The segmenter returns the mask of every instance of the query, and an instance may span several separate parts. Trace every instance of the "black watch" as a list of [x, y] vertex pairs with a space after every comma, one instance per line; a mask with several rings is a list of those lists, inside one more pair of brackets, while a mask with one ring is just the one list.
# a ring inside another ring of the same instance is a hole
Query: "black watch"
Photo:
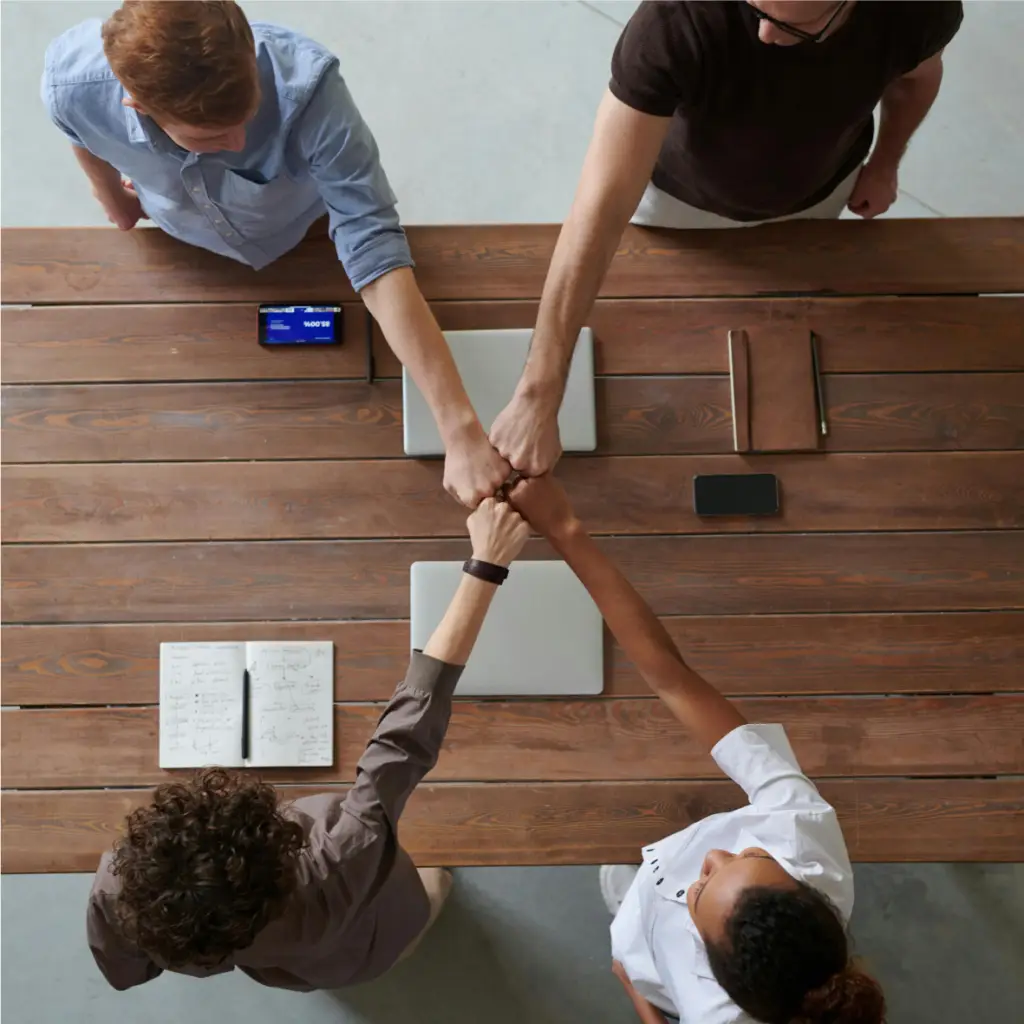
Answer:
[[509, 569], [499, 565], [474, 558], [470, 558], [463, 564], [463, 571], [468, 574], [477, 578], [496, 585], [501, 585], [509, 575]]

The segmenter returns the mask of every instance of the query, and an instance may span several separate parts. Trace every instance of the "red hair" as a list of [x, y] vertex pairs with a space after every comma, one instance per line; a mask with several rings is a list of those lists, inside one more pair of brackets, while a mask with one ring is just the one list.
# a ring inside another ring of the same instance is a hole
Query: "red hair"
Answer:
[[234, 127], [250, 118], [259, 104], [260, 91], [253, 34], [242, 8], [230, 0], [125, 0], [121, 8], [108, 18], [102, 29], [104, 51], [112, 70], [131, 96], [147, 113], [193, 127]]

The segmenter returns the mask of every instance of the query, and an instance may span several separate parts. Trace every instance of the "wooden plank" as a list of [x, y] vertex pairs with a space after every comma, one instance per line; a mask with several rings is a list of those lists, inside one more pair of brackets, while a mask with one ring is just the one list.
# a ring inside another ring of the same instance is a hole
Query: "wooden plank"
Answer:
[[[13, 386], [4, 389], [3, 424], [7, 462], [214, 460], [219, 459], [381, 458], [403, 456], [401, 383], [395, 379], [371, 385], [361, 382], [263, 382], [208, 384]], [[599, 450], [636, 454], [655, 446], [675, 452], [731, 450], [728, 380], [717, 377], [623, 378], [598, 380], [596, 387]]]
[[[610, 297], [748, 296], [787, 294], [955, 294], [1024, 292], [1024, 218], [1001, 218], [846, 221], [792, 221], [735, 232], [676, 232], [627, 227], [601, 292]], [[178, 242], [154, 228], [124, 232], [104, 228], [8, 229], [3, 234], [3, 280], [0, 294], [4, 303], [263, 301], [269, 290], [292, 301], [336, 301], [354, 298], [339, 268], [334, 247], [326, 236], [311, 237], [260, 275], [242, 264]], [[560, 225], [415, 226], [407, 230], [421, 288], [428, 299], [490, 299], [539, 298]]]
[[978, 374], [823, 375], [823, 384], [829, 431], [824, 446], [830, 450], [937, 450], [1018, 449], [1024, 447], [1024, 374]]
[[[441, 760], [430, 776], [436, 781], [571, 781], [706, 778], [721, 774], [711, 759], [659, 700], [622, 698], [610, 700], [463, 701], [455, 704]], [[785, 725], [802, 768], [817, 777], [1024, 774], [1024, 693], [983, 696], [804, 698], [738, 698], [737, 706], [749, 720], [779, 722]], [[133, 708], [8, 709], [3, 712], [3, 782], [7, 788], [99, 787], [156, 783], [175, 774], [157, 767], [158, 708], [149, 706]], [[335, 766], [321, 769], [265, 769], [266, 778], [278, 781], [352, 781], [357, 763], [380, 717], [379, 704], [335, 705]]]
[[[666, 617], [663, 622], [691, 666], [725, 694], [994, 692], [1020, 690], [1024, 679], [1024, 612], [980, 613]], [[152, 704], [158, 701], [158, 652], [160, 643], [268, 639], [333, 641], [335, 661], [335, 698], [340, 701], [386, 701], [405, 672], [410, 645], [407, 620], [376, 622], [161, 623], [78, 626], [7, 626], [2, 629], [3, 704], [27, 706], [109, 704]], [[645, 696], [651, 692], [619, 646], [609, 643], [604, 697]]]
[[[256, 304], [81, 306], [15, 308], [2, 310], [2, 376], [5, 383], [32, 382], [145, 381], [360, 378], [366, 377], [365, 310], [361, 303], [347, 303], [343, 311], [343, 344], [331, 346], [292, 346], [285, 349], [270, 349], [259, 346]], [[376, 355], [382, 359], [387, 346], [377, 337]]]
[[[595, 334], [595, 367], [598, 374], [720, 374], [728, 372], [727, 339], [729, 330], [755, 331], [768, 326], [799, 324], [821, 338], [822, 371], [830, 373], [972, 371], [1016, 371], [1024, 368], [1024, 296], [946, 296], [788, 299], [600, 299], [586, 321]], [[539, 304], [530, 301], [436, 302], [432, 307], [443, 329], [456, 330], [490, 327], [533, 328]]]
[[[263, 621], [270, 619], [402, 618], [408, 615], [408, 570], [415, 560], [463, 560], [467, 550], [465, 539], [425, 541], [335, 541], [49, 545], [6, 546], [3, 551], [3, 621], [22, 624], [171, 621]], [[598, 542], [619, 564], [659, 615], [978, 610], [1024, 608], [1024, 531], [997, 532], [770, 535], [604, 538]], [[524, 550], [523, 559], [553, 557], [547, 543], [532, 539]]]
[[[3, 424], [7, 462], [176, 461], [236, 459], [385, 458], [403, 455], [401, 383], [296, 381], [197, 384], [14, 386], [4, 387]], [[1024, 374], [942, 374], [825, 375], [824, 388], [830, 431], [824, 445], [829, 451], [955, 450], [1003, 450], [1024, 448]], [[661, 455], [732, 452], [733, 446], [730, 390], [727, 376], [598, 378], [595, 383], [599, 455]]]
[[[841, 299], [695, 299], [599, 300], [587, 320], [595, 334], [595, 363], [598, 374], [721, 374], [729, 370], [723, 338], [739, 324], [750, 330], [796, 321], [819, 334], [824, 372], [1024, 371], [1024, 297], [971, 296]], [[362, 304], [345, 303], [345, 343], [340, 347], [266, 351], [255, 344], [255, 306], [251, 304], [52, 306], [2, 309], [2, 378], [7, 383], [343, 378], [363, 376], [365, 347]], [[443, 330], [534, 327], [538, 303], [519, 301], [444, 301], [431, 304]], [[376, 330], [375, 347], [376, 375], [381, 378], [400, 376], [400, 365]]]
[[[559, 472], [579, 513], [592, 532], [626, 535], [744, 532], [1024, 528], [1024, 451], [995, 453], [835, 454], [809, 460], [798, 455], [577, 458], [565, 460]], [[22, 465], [4, 469], [2, 503], [3, 533], [8, 542], [87, 542], [159, 540], [422, 537], [465, 537], [465, 512], [442, 490], [440, 462], [376, 461], [277, 463], [172, 463], [81, 465]], [[700, 518], [693, 511], [692, 480], [697, 474], [742, 473], [754, 470], [778, 475], [783, 498], [781, 515], [768, 517]]]
[[[638, 862], [642, 847], [713, 813], [735, 809], [744, 801], [738, 788], [726, 781], [585, 784], [573, 783], [482, 785], [424, 783], [415, 791], [401, 822], [402, 843], [420, 865], [586, 864]], [[820, 792], [836, 808], [853, 862], [969, 861], [1016, 862], [1024, 840], [1024, 779], [887, 780], [825, 780]], [[120, 833], [127, 813], [151, 799], [148, 790], [8, 792], [3, 797], [3, 872], [92, 872]], [[281, 787], [282, 800], [324, 792], [344, 792], [344, 787]]]

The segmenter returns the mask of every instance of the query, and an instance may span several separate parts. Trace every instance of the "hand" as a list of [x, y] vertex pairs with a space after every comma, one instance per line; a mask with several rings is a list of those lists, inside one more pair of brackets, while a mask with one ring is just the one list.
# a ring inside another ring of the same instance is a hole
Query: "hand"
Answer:
[[112, 192], [94, 191], [94, 195], [103, 207], [109, 220], [123, 232], [132, 229], [140, 219], [147, 217], [133, 186], [130, 181], [122, 180], [119, 187]]
[[617, 960], [613, 958], [612, 965], [612, 973], [628, 988], [632, 988], [630, 980], [622, 964]]
[[577, 526], [578, 522], [568, 496], [560, 484], [549, 473], [539, 477], [523, 478], [518, 481], [509, 493], [509, 501], [536, 531], [549, 538], [563, 536]]
[[476, 508], [482, 499], [495, 495], [508, 478], [511, 472], [509, 465], [491, 445], [479, 424], [474, 422], [473, 427], [448, 441], [443, 479], [445, 490], [468, 508]]
[[642, 1024], [667, 1024], [666, 1018], [658, 1008], [639, 995], [632, 984], [622, 964], [618, 961], [613, 959], [612, 966], [612, 971], [622, 984], [633, 1003], [636, 1011]]
[[539, 476], [552, 470], [562, 453], [557, 421], [558, 405], [552, 406], [550, 401], [536, 398], [517, 392], [493, 423], [490, 433], [490, 440], [496, 450], [519, 472], [528, 476]]
[[898, 179], [897, 169], [894, 165], [876, 164], [868, 161], [861, 170], [847, 205], [852, 212], [866, 219], [871, 219], [887, 211], [897, 199]]
[[486, 562], [507, 567], [520, 552], [529, 536], [529, 527], [522, 517], [507, 502], [488, 497], [483, 499], [466, 521], [472, 545], [473, 557]]

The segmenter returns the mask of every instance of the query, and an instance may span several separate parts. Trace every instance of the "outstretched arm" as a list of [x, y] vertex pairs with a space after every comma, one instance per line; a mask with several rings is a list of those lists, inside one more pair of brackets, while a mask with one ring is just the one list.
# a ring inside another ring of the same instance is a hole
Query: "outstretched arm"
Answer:
[[560, 233], [545, 282], [528, 359], [513, 399], [492, 425], [490, 436], [497, 450], [518, 470], [532, 476], [551, 470], [560, 454], [557, 418], [577, 337], [592, 307], [624, 231], [648, 183], [672, 118], [651, 116], [628, 106], [608, 91], [601, 103], [573, 205]]
[[584, 584], [603, 616], [610, 630], [647, 682], [682, 724], [710, 751], [724, 736], [746, 721], [734, 705], [688, 666], [660, 621], [610, 558], [598, 546], [576, 518], [564, 490], [549, 476], [520, 481], [510, 494], [512, 503], [537, 531], [543, 533]]

